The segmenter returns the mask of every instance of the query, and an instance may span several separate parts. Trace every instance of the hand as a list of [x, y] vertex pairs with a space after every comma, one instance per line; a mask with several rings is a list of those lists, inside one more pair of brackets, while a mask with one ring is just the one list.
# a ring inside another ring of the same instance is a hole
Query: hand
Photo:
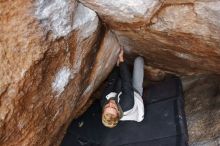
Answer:
[[117, 66], [120, 66], [118, 65], [122, 62], [124, 62], [124, 48], [122, 47], [120, 47], [120, 50], [117, 62]]

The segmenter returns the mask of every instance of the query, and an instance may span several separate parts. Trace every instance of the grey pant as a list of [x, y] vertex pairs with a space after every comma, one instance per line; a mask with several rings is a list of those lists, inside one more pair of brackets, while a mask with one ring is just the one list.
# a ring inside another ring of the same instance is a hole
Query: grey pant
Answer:
[[142, 96], [143, 92], [143, 87], [144, 71], [144, 59], [141, 57], [137, 57], [134, 62], [133, 74], [132, 83], [134, 88], [138, 91], [141, 96]]

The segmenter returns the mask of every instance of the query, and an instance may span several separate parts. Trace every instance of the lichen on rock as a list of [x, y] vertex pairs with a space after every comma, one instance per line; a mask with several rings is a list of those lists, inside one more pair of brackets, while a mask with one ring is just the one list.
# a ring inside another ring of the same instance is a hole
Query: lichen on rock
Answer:
[[57, 93], [57, 97], [58, 96], [63, 92], [65, 87], [68, 83], [70, 79], [71, 75], [71, 72], [69, 68], [65, 67], [64, 67], [56, 74], [55, 79], [52, 84], [53, 91]]
[[51, 1], [45, 0], [37, 0], [36, 3], [36, 10], [35, 14], [37, 18], [38, 19], [39, 19], [42, 24], [48, 31], [51, 30], [55, 36], [59, 37], [64, 36], [65, 36], [69, 33], [74, 29], [72, 26], [73, 24], [74, 10], [77, 4], [75, 1], [69, 0], [64, 0], [66, 1], [60, 0]]

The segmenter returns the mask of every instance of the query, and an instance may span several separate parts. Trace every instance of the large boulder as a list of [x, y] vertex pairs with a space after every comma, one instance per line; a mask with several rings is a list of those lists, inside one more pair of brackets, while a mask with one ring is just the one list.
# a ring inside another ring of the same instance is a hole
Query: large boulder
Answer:
[[183, 1], [173, 0], [132, 0], [128, 1], [122, 0], [115, 1], [95, 0], [80, 0], [83, 4], [96, 11], [100, 16], [116, 34], [121, 45], [125, 46], [127, 52], [132, 56], [139, 55], [144, 56], [148, 64], [155, 67], [172, 72], [180, 74], [194, 74], [211, 72], [219, 74], [220, 66], [220, 20], [220, 8], [219, 10], [220, 0], [207, 1], [181, 0]]
[[89, 106], [87, 103], [91, 94], [106, 77], [113, 67], [117, 59], [118, 48], [119, 46], [115, 37], [111, 32], [102, 29], [96, 13], [73, 0], [62, 1], [58, 0], [53, 1], [41, 0], [32, 1], [26, 0], [18, 0], [14, 1], [0, 1], [0, 30], [1, 34], [0, 39], [0, 104], [0, 144], [3, 146], [10, 146], [55, 145], [59, 143], [67, 126], [70, 121], [81, 113], [82, 107], [85, 109]]
[[192, 146], [219, 146], [220, 144], [220, 121], [219, 123], [220, 115], [220, 91], [219, 93], [220, 85], [220, 77], [218, 76], [206, 76], [202, 75], [204, 76], [190, 77], [184, 77], [183, 79], [185, 94], [185, 108], [187, 120], [189, 139], [189, 145]]
[[[0, 0], [0, 95], [0, 144], [4, 146], [43, 145], [58, 145], [61, 140], [66, 129], [71, 120], [77, 117], [85, 111], [93, 100], [89, 97], [100, 85], [104, 81], [116, 62], [120, 44], [124, 46], [127, 57], [131, 59], [138, 55], [144, 56], [146, 63], [145, 70], [150, 77], [155, 80], [161, 80], [165, 75], [164, 71], [179, 74], [190, 74], [213, 73], [219, 74], [220, 66], [220, 24], [219, 19], [220, 17], [219, 0], [208, 1], [204, 0], [197, 1], [193, 0], [119, 0], [115, 1], [97, 0], [79, 0], [81, 3], [75, 0], [32, 0]], [[192, 118], [194, 113], [187, 112], [189, 116], [189, 121], [198, 122]], [[191, 111], [191, 102], [189, 99], [187, 111]], [[203, 118], [203, 114], [198, 117], [206, 123], [207, 117]], [[190, 143], [196, 143], [192, 139]], [[218, 114], [215, 110], [214, 113]]]

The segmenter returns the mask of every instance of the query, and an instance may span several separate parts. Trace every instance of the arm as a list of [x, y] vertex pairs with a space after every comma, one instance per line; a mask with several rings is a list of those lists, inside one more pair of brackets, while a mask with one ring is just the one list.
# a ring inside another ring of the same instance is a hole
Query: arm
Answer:
[[120, 97], [120, 101], [119, 103], [123, 111], [127, 111], [133, 108], [134, 104], [134, 90], [132, 84], [131, 75], [128, 69], [128, 67], [126, 63], [124, 62], [120, 62], [119, 66], [120, 68], [121, 85], [122, 95]]
[[119, 77], [119, 69], [118, 67], [114, 67], [113, 71], [111, 72], [109, 76], [105, 87], [102, 94], [101, 101], [101, 106], [103, 107], [104, 105], [107, 101], [106, 97], [109, 93], [114, 92], [115, 92], [115, 86], [117, 81]]

